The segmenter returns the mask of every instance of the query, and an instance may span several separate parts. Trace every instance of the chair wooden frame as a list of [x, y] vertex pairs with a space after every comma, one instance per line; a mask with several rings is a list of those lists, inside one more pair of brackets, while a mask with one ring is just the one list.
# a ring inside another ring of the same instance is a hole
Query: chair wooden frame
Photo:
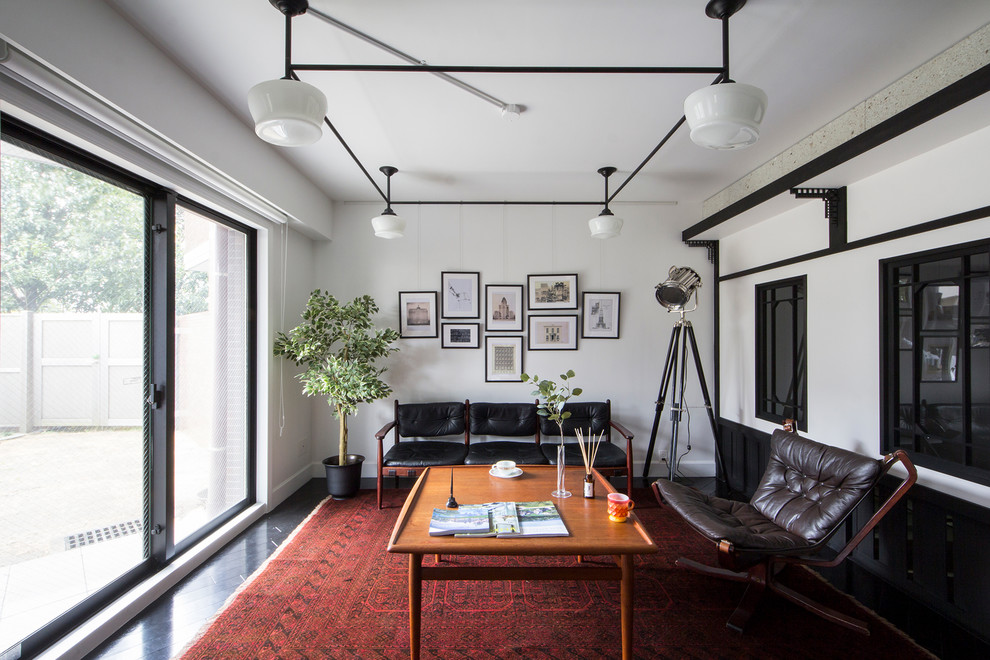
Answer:
[[[897, 463], [901, 463], [908, 473], [883, 504], [835, 556], [830, 559], [817, 558], [813, 556], [825, 547], [828, 541], [845, 522], [857, 507], [873, 490], [868, 490], [832, 528], [826, 536], [813, 546], [803, 549], [801, 555], [770, 554], [740, 571], [741, 553], [726, 538], [717, 542], [718, 566], [709, 566], [683, 557], [676, 560], [676, 565], [708, 575], [749, 584], [742, 599], [725, 626], [741, 634], [763, 596], [769, 590], [821, 617], [867, 636], [870, 632], [864, 622], [822, 605], [780, 583], [775, 576], [788, 564], [824, 567], [833, 567], [842, 562], [864, 538], [870, 534], [880, 521], [904, 496], [917, 479], [917, 471], [905, 452], [898, 450], [885, 456], [877, 482]], [[665, 506], [656, 482], [651, 486], [659, 503]]]

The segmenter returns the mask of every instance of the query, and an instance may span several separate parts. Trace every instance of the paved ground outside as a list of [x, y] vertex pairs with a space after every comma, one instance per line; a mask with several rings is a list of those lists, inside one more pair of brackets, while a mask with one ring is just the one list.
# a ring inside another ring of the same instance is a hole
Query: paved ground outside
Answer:
[[[91, 430], [44, 431], [0, 437], [0, 589], [0, 652], [142, 561], [144, 556], [142, 528], [143, 506], [144, 439], [140, 429], [99, 429]], [[209, 460], [207, 450], [186, 438], [176, 437], [177, 463], [183, 467], [176, 481], [176, 516], [184, 530], [193, 531], [206, 522], [203, 492], [208, 478]], [[123, 536], [88, 544], [86, 540], [114, 527], [127, 530]]]

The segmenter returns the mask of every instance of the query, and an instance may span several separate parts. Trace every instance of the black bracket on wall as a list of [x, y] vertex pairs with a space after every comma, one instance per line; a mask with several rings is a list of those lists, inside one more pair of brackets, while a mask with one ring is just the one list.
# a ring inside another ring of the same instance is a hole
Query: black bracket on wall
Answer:
[[826, 216], [828, 220], [829, 240], [829, 248], [835, 248], [843, 246], [847, 243], [847, 221], [846, 186], [839, 188], [792, 188], [789, 192], [797, 198], [815, 198], [822, 199], [825, 203]]
[[707, 249], [707, 257], [709, 262], [714, 265], [717, 265], [718, 259], [718, 240], [688, 240], [684, 243], [690, 247], [703, 247]]

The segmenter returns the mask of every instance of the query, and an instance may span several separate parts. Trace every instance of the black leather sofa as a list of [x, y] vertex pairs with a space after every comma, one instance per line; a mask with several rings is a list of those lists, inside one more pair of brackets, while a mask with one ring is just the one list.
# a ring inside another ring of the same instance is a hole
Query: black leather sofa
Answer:
[[[378, 444], [377, 487], [378, 507], [382, 506], [383, 478], [416, 477], [427, 467], [451, 465], [490, 465], [500, 460], [511, 460], [520, 465], [539, 465], [556, 464], [556, 450], [559, 431], [556, 425], [537, 415], [537, 403], [465, 402], [394, 403], [394, 418], [375, 434]], [[595, 466], [604, 476], [627, 474], [627, 492], [631, 489], [632, 458], [631, 433], [611, 418], [610, 401], [569, 404], [566, 409], [573, 415], [565, 424], [566, 465], [583, 465], [574, 430], [580, 428], [597, 434], [605, 430], [607, 442], [602, 443]], [[611, 429], [617, 430], [626, 440], [626, 451], [611, 443]], [[393, 445], [385, 451], [385, 438], [394, 431]], [[553, 442], [541, 443], [543, 436], [549, 436]]]

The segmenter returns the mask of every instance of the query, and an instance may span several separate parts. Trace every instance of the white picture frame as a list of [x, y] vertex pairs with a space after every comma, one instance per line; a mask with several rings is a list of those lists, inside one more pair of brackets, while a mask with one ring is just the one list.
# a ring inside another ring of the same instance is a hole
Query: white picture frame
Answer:
[[399, 293], [399, 314], [400, 338], [434, 338], [438, 337], [437, 314], [437, 291], [406, 291]]
[[480, 348], [480, 323], [441, 323], [441, 347], [445, 349], [475, 349]]
[[476, 319], [480, 318], [480, 301], [479, 296], [480, 272], [465, 272], [443, 271], [441, 275], [441, 288], [442, 318], [463, 318]]
[[619, 339], [620, 305], [620, 292], [589, 292], [582, 292], [582, 327], [581, 338]]
[[523, 364], [523, 336], [499, 336], [491, 335], [485, 337], [485, 382], [522, 382]]
[[486, 330], [492, 332], [522, 332], [524, 328], [523, 302], [525, 297], [523, 285], [490, 284], [485, 286], [485, 293], [486, 315], [485, 320]]

